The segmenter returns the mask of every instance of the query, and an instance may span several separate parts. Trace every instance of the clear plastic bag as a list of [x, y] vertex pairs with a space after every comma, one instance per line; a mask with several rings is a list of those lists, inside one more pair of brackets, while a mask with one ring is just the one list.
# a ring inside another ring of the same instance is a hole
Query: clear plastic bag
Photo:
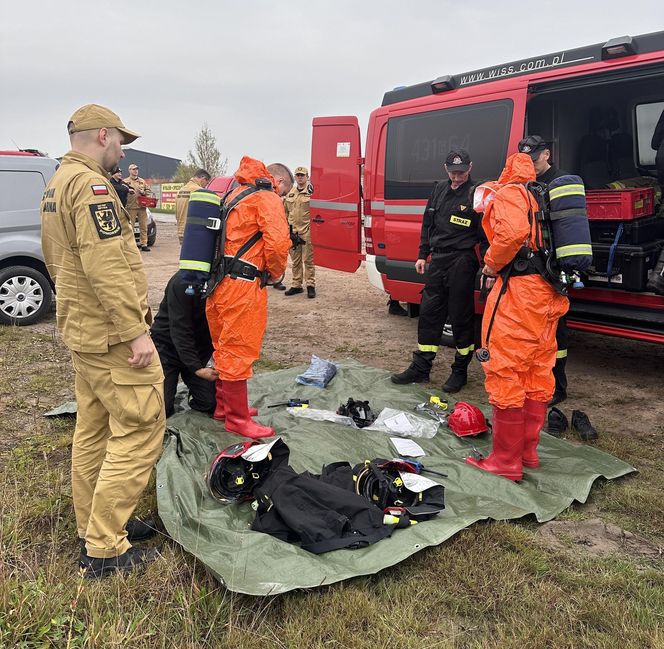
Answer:
[[296, 382], [303, 385], [308, 385], [321, 388], [325, 388], [331, 379], [336, 375], [337, 367], [331, 361], [320, 358], [312, 354], [310, 365], [305, 372], [296, 377]]
[[288, 413], [295, 416], [318, 421], [327, 421], [351, 427], [357, 428], [356, 424], [350, 417], [339, 415], [333, 411], [319, 409], [295, 407], [287, 408]]
[[394, 435], [405, 437], [410, 437], [430, 439], [435, 436], [440, 422], [422, 418], [411, 413], [390, 408], [384, 408], [380, 413], [375, 421], [372, 425], [365, 428], [365, 430], [375, 430]]

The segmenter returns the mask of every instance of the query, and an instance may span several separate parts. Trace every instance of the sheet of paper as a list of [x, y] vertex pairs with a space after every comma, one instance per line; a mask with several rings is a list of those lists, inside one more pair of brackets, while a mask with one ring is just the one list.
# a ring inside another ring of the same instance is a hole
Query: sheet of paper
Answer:
[[404, 413], [400, 412], [399, 414], [385, 419], [384, 424], [390, 431], [401, 434], [411, 434], [415, 429]]
[[403, 438], [391, 437], [390, 439], [398, 454], [399, 455], [405, 457], [418, 457], [426, 455], [423, 450], [417, 443], [412, 440]]

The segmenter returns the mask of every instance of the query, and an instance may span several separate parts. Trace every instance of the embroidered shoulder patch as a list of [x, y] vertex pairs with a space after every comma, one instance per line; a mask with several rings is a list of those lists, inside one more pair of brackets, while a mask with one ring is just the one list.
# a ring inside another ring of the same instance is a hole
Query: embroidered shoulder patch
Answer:
[[103, 184], [97, 184], [91, 186], [92, 191], [94, 196], [103, 195], [109, 195], [109, 191], [107, 185]]
[[100, 239], [106, 239], [116, 237], [121, 235], [121, 225], [116, 212], [115, 207], [113, 202], [106, 202], [102, 203], [94, 204], [89, 205], [92, 218]]

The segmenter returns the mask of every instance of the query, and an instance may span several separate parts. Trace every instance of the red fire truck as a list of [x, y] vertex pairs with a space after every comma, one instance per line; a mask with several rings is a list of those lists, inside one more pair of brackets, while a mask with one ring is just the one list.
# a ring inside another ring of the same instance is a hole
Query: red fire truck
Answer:
[[416, 311], [423, 283], [414, 266], [418, 250], [422, 213], [435, 181], [442, 179], [444, 158], [451, 147], [462, 147], [472, 154], [474, 181], [498, 178], [507, 157], [526, 134], [539, 134], [549, 143], [557, 167], [583, 177], [588, 191], [591, 222], [594, 262], [583, 289], [571, 291], [570, 328], [664, 344], [664, 297], [647, 291], [646, 283], [664, 243], [664, 218], [651, 140], [657, 122], [664, 109], [664, 31], [640, 36], [615, 38], [603, 43], [437, 79], [385, 93], [381, 106], [370, 114], [364, 157], [361, 151], [360, 133], [357, 117], [314, 117], [311, 168], [315, 193], [310, 203], [315, 264], [353, 273], [364, 263], [370, 282]]

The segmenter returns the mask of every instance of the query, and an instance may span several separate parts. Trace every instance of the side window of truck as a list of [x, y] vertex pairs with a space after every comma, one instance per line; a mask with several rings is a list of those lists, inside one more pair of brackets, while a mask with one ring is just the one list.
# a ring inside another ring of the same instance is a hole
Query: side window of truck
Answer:
[[655, 161], [656, 151], [651, 148], [651, 142], [656, 125], [664, 109], [664, 101], [647, 103], [637, 105], [635, 111], [635, 125], [637, 137], [638, 156], [639, 166], [655, 166]]
[[472, 177], [476, 180], [496, 179], [500, 173], [506, 157], [513, 107], [511, 99], [495, 101], [395, 117], [388, 120], [385, 175], [385, 199], [417, 199], [428, 198], [434, 181], [442, 179], [444, 158], [451, 148], [458, 147], [468, 150], [473, 161]]

